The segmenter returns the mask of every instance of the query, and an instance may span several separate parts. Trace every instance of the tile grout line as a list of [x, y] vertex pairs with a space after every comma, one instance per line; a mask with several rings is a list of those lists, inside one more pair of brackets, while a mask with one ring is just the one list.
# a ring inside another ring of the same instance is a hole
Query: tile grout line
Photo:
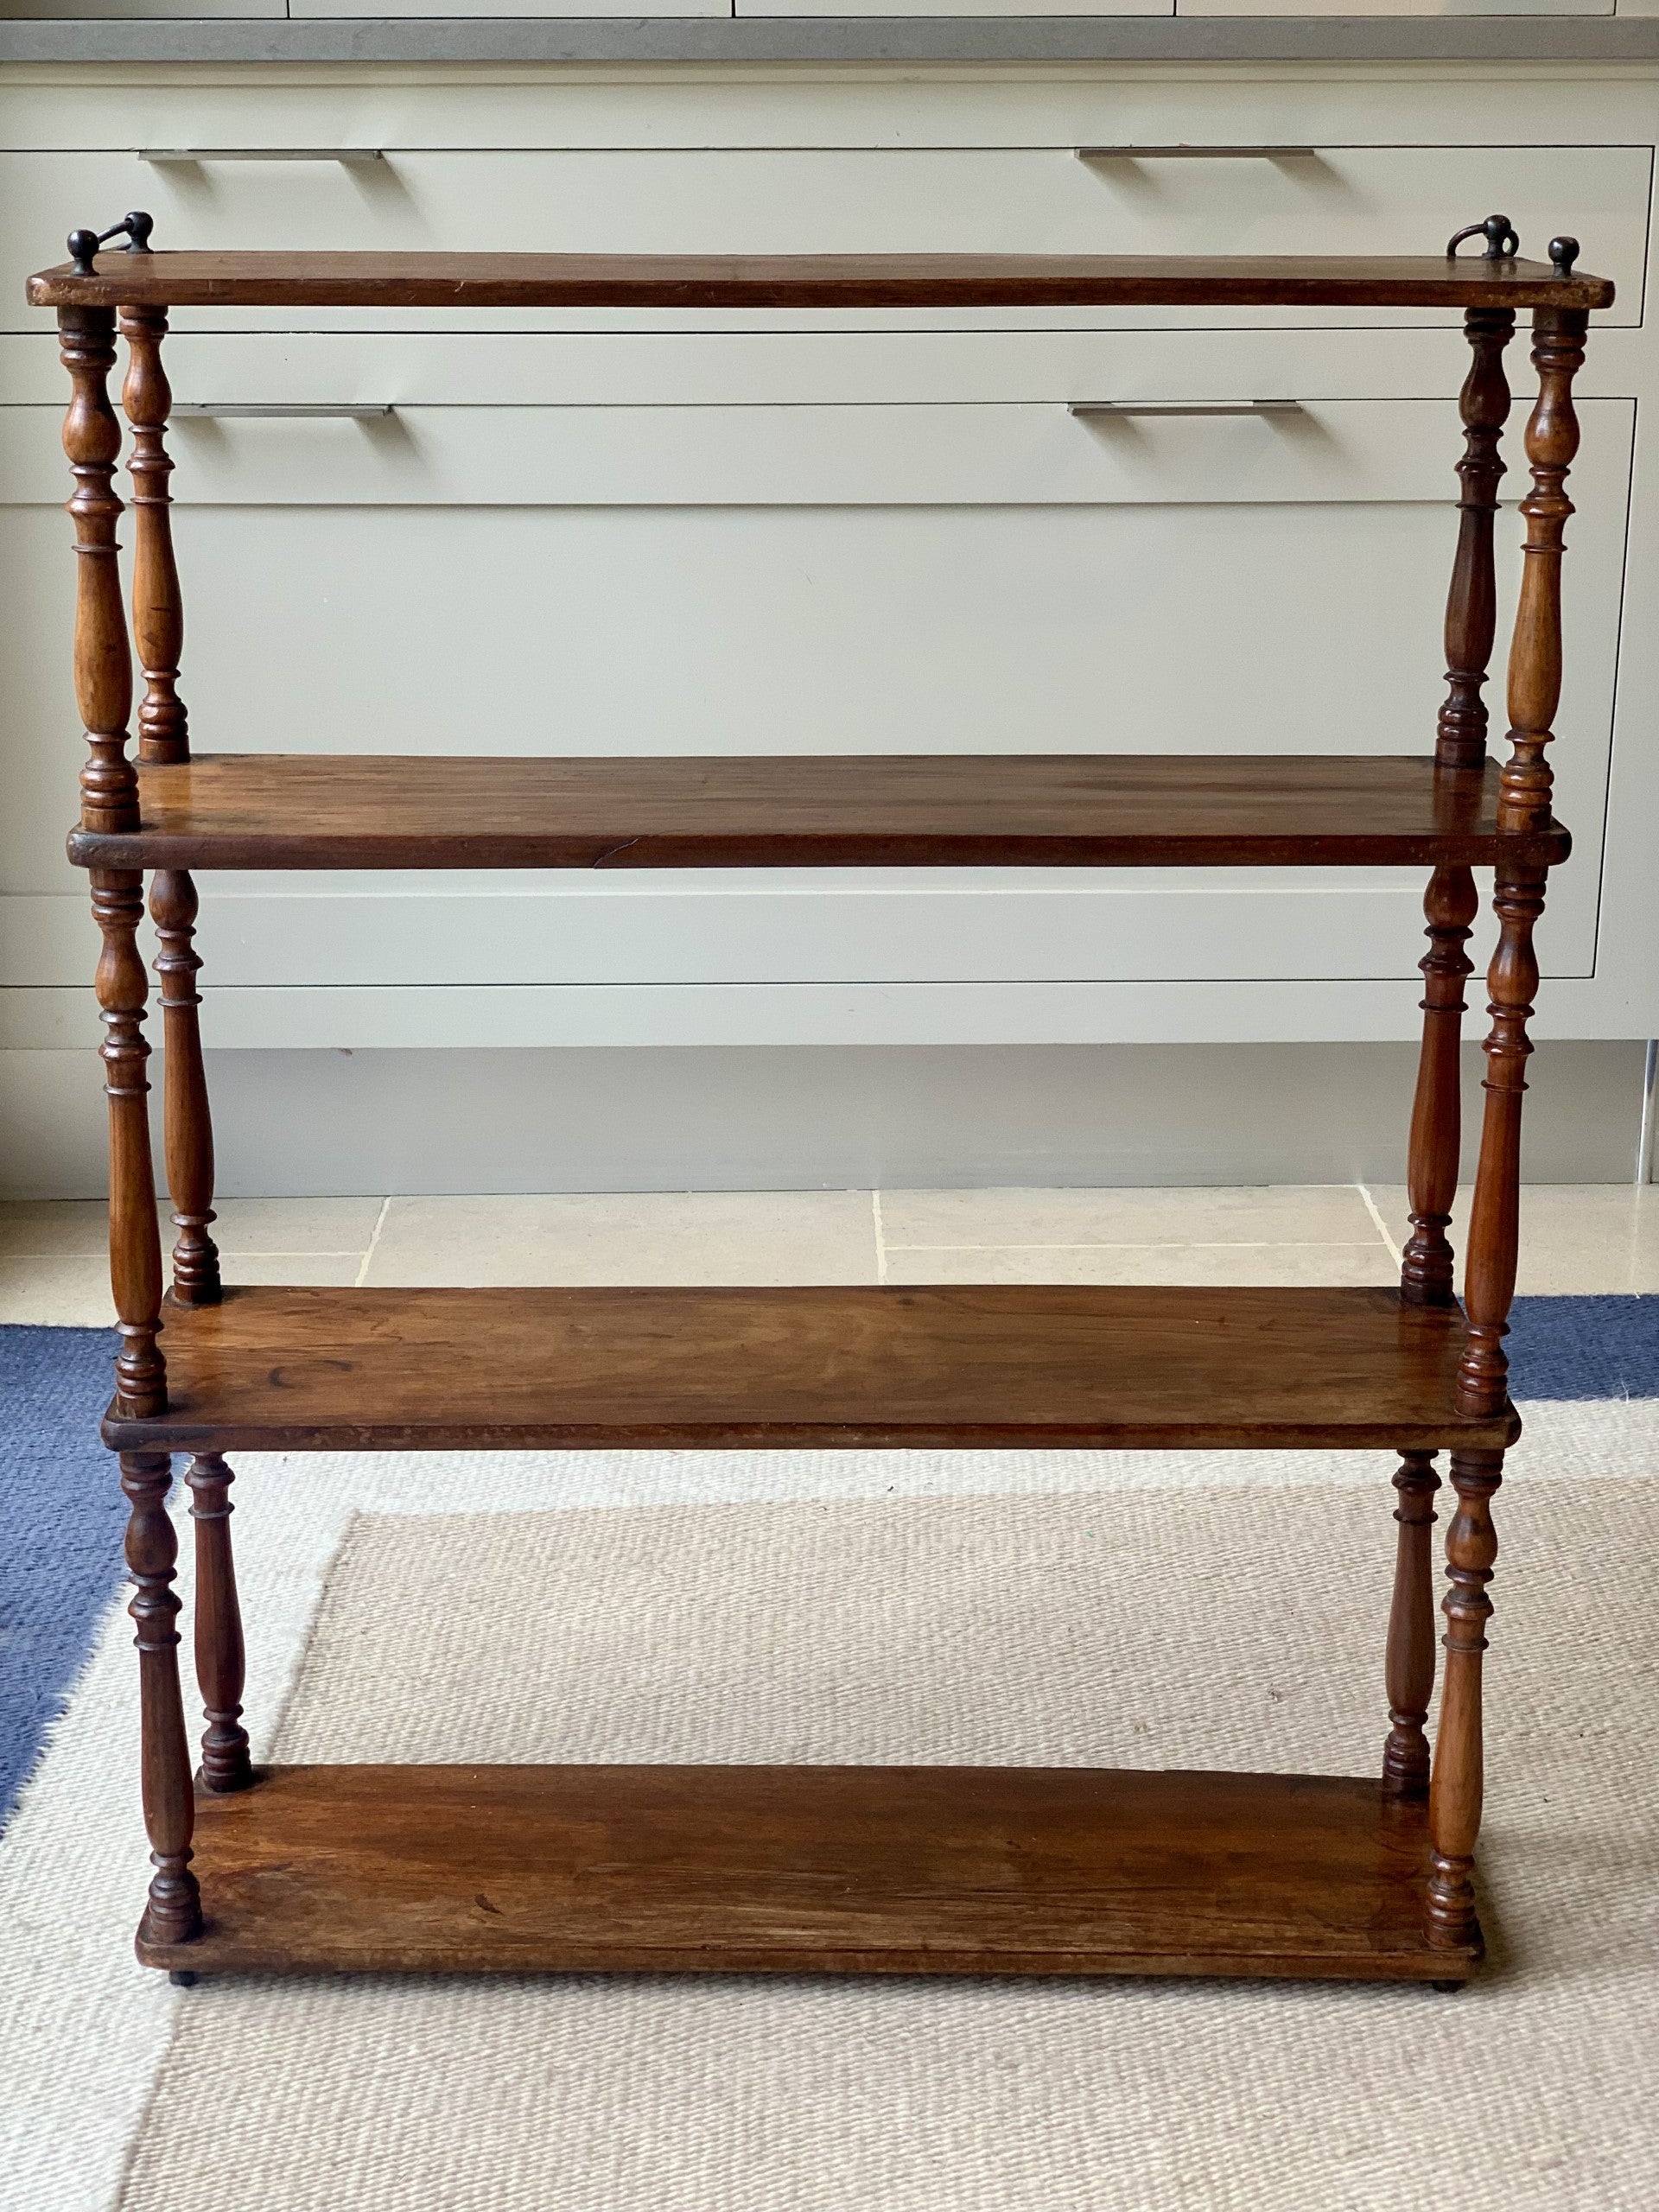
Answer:
[[1362, 1181], [1355, 1185], [1369, 1211], [1379, 1233], [1395, 1265], [1402, 1265], [1402, 1253], [1390, 1236], [1382, 1217], [1367, 1185]]
[[378, 1242], [391, 1203], [391, 1197], [390, 1193], [383, 1198], [372, 1230], [368, 1246], [363, 1254], [361, 1262], [354, 1280], [353, 1287], [365, 1287], [366, 1274]]
[[1017, 1239], [987, 1244], [955, 1244], [940, 1243], [911, 1245], [890, 1243], [884, 1251], [1082, 1251], [1274, 1250], [1317, 1250], [1370, 1249], [1369, 1245], [1358, 1239], [1196, 1240], [1124, 1240], [1109, 1243], [1046, 1243]]
[[873, 1227], [875, 1244], [877, 1281], [879, 1287], [887, 1282], [887, 1249], [885, 1235], [880, 1189], [873, 1187], [871, 1192]]

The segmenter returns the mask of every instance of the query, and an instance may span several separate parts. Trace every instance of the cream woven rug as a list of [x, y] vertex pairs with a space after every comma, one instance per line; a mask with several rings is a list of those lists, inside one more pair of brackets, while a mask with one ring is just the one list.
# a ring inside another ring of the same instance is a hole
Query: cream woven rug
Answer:
[[[1648, 2212], [1659, 2196], [1659, 1482], [1519, 1478], [1498, 1497], [1502, 1555], [1489, 1666], [1488, 1973], [1465, 1993], [1340, 1986], [625, 1980], [206, 1983], [184, 1999], [128, 2169], [124, 2212], [1389, 2212], [1474, 2202], [1515, 2212]], [[355, 1518], [335, 1561], [273, 1746], [288, 1759], [992, 1761], [1370, 1770], [1384, 1732], [1381, 1646], [1392, 1550], [1391, 1492], [1351, 1481], [1330, 1486], [847, 1498]]]

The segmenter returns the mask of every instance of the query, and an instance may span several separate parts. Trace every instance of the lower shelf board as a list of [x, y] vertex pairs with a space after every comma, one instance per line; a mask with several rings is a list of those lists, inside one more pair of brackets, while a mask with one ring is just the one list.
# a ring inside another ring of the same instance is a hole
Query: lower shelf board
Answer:
[[207, 1925], [189, 1943], [137, 1942], [144, 1963], [180, 1971], [739, 1972], [1014, 1974], [1183, 1974], [1461, 1981], [1476, 1966], [1480, 1947], [1430, 1948], [1422, 1931], [1428, 1847], [1425, 1805], [1387, 1797], [1375, 1781], [1318, 1777], [1021, 1768], [337, 1765], [269, 1768], [248, 1792], [198, 1798], [196, 1859]]
[[218, 1305], [162, 1308], [169, 1409], [143, 1418], [111, 1410], [104, 1440], [118, 1451], [570, 1449], [1441, 1448], [1503, 1450], [1519, 1432], [1512, 1407], [1471, 1417], [1456, 1410], [1458, 1366], [1466, 1347], [1459, 1310], [1404, 1306], [1394, 1287], [1183, 1287], [1085, 1285], [490, 1287], [229, 1287]]

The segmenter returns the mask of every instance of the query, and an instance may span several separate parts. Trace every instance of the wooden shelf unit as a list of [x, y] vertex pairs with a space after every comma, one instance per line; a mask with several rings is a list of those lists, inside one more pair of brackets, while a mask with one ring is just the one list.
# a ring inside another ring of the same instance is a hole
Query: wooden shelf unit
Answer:
[[[1557, 240], [1551, 258], [1207, 259], [946, 256], [760, 257], [102, 252], [77, 232], [72, 264], [30, 279], [30, 301], [55, 308], [73, 392], [63, 437], [76, 482], [76, 692], [90, 747], [70, 856], [86, 869], [105, 948], [98, 975], [111, 1128], [111, 1254], [121, 1343], [105, 1432], [129, 1497], [151, 1880], [138, 1952], [185, 1980], [202, 1970], [696, 1970], [1212, 1974], [1462, 1981], [1481, 1955], [1472, 1875], [1481, 1796], [1480, 1678], [1503, 1453], [1518, 1434], [1503, 1347], [1516, 1273], [1521, 1103], [1546, 875], [1567, 854], [1547, 761], [1560, 679], [1560, 573], [1586, 319], [1613, 296]], [[1448, 695], [1424, 757], [1158, 755], [508, 760], [192, 754], [178, 683], [183, 617], [170, 529], [163, 338], [172, 305], [838, 307], [1113, 305], [1437, 308], [1461, 314], [1472, 360], [1461, 391], [1459, 524], [1446, 626]], [[965, 1286], [842, 1289], [224, 1289], [213, 1238], [213, 1144], [198, 1020], [195, 868], [1368, 865], [1427, 867], [1424, 1027], [1408, 1164], [1413, 1225], [1398, 1291]], [[1389, 1719], [1379, 1778], [941, 1769], [252, 1767], [242, 1721], [242, 1634], [228, 1525], [231, 1450], [529, 1448], [1395, 1448], [1395, 1582], [1381, 1673]], [[1517, 309], [1531, 310], [1538, 396], [1526, 429], [1525, 559], [1509, 667], [1510, 757], [1489, 761], [1484, 686], [1497, 623], [1493, 543], [1509, 343]], [[1483, 1130], [1460, 1308], [1448, 1234], [1459, 1176], [1460, 1029], [1478, 866], [1493, 869], [1497, 918]], [[149, 873], [166, 1044], [166, 1159], [177, 1238], [166, 1294], [150, 1170], [140, 927]], [[207, 1724], [193, 1783], [177, 1656], [176, 1540], [167, 1505], [174, 1452], [188, 1452], [198, 1562], [194, 1654]], [[1433, 1761], [1425, 1726], [1435, 1669], [1430, 1538], [1441, 1451], [1458, 1502], [1446, 1531], [1446, 1679]], [[130, 645], [117, 559], [122, 429], [108, 398], [119, 316], [135, 535]], [[132, 759], [132, 647], [144, 679]]]

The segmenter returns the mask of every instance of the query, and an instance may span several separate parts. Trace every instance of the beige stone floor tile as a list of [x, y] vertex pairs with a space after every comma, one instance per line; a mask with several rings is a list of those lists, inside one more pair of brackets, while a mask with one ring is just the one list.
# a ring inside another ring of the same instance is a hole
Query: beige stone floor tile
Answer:
[[887, 1251], [887, 1281], [891, 1283], [971, 1283], [1122, 1284], [1145, 1286], [1300, 1286], [1359, 1287], [1396, 1283], [1399, 1273], [1380, 1238], [1367, 1243], [1269, 1243], [1266, 1244], [907, 1247]]
[[[379, 1198], [225, 1198], [219, 1202], [213, 1235], [222, 1251], [365, 1253], [370, 1244], [383, 1202]], [[0, 1201], [0, 1255], [90, 1258], [103, 1256], [107, 1249], [107, 1211], [103, 1199], [79, 1201]], [[172, 1240], [165, 1201], [158, 1208], [164, 1245]]]
[[356, 1282], [362, 1262], [357, 1254], [307, 1253], [288, 1254], [223, 1254], [221, 1273], [223, 1281], [232, 1284], [351, 1286]]
[[379, 1197], [340, 1197], [333, 1198], [249, 1198], [221, 1199], [217, 1205], [218, 1219], [212, 1232], [222, 1252], [287, 1254], [364, 1254], [370, 1246], [384, 1202]]
[[369, 1264], [367, 1283], [430, 1285], [652, 1283], [764, 1285], [874, 1282], [878, 1274], [872, 1203], [868, 1191], [562, 1195], [392, 1198]]
[[[1624, 1185], [1528, 1185], [1522, 1188], [1517, 1294], [1532, 1295], [1659, 1292], [1659, 1187]], [[1408, 1233], [1407, 1192], [1400, 1186], [1373, 1186], [1371, 1195], [1396, 1236]], [[1462, 1189], [1451, 1236], [1460, 1261], [1466, 1238], [1471, 1189]]]
[[1375, 1221], [1357, 1186], [1343, 1185], [1072, 1189], [884, 1190], [880, 1195], [883, 1236], [887, 1247], [970, 1245], [1014, 1246], [1098, 1244], [1382, 1243]]
[[107, 1251], [107, 1210], [103, 1199], [79, 1201], [0, 1200], [0, 1255], [87, 1259], [99, 1257]]
[[[105, 1256], [0, 1255], [0, 1323], [68, 1326], [112, 1326], [115, 1319]], [[226, 1255], [223, 1268], [224, 1280], [232, 1283], [351, 1285], [362, 1262], [357, 1255]]]
[[110, 1290], [107, 1261], [105, 1257], [7, 1255], [0, 1256], [0, 1323], [66, 1326], [113, 1326], [115, 1317]]
[[[1388, 1236], [1399, 1249], [1411, 1233], [1408, 1198], [1405, 1186], [1374, 1184], [1362, 1186], [1382, 1217]], [[1466, 1206], [1468, 1193], [1465, 1191], [1461, 1202]]]

